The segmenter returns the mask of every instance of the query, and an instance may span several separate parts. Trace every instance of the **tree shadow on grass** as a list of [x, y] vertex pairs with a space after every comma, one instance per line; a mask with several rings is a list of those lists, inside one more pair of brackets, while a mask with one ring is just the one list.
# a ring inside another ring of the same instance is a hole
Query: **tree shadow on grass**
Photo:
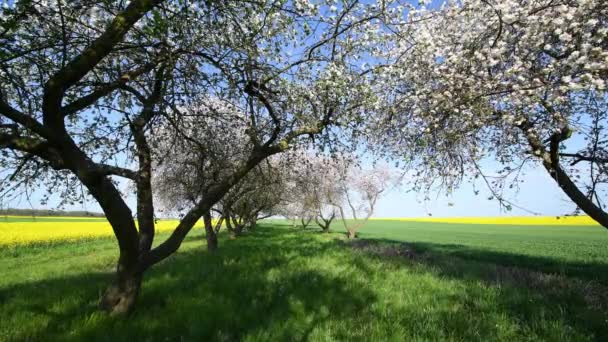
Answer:
[[[421, 242], [409, 242], [387, 239], [365, 239], [365, 241], [374, 241], [378, 243], [386, 243], [394, 246], [402, 244], [418, 254], [425, 254], [428, 256], [441, 256], [445, 262], [454, 259], [465, 261], [492, 264], [508, 267], [513, 267], [524, 268], [533, 271], [560, 275], [565, 277], [576, 278], [583, 280], [597, 282], [608, 287], [608, 263], [590, 262], [575, 262], [562, 260], [558, 258], [543, 257], [495, 251], [467, 246], [458, 244], [444, 244]], [[462, 274], [466, 274], [471, 273], [460, 269], [453, 269], [455, 273]]]
[[[97, 311], [97, 300], [113, 275], [102, 273], [91, 273], [15, 285], [0, 290], [0, 313], [7, 318], [0, 326], [0, 335], [16, 340], [94, 340], [117, 341], [152, 340], [239, 340], [246, 336], [274, 340], [305, 340], [315, 327], [329, 317], [336, 318], [347, 317], [374, 301], [374, 294], [363, 286], [336, 275], [301, 266], [307, 255], [321, 255], [327, 250], [335, 247], [335, 243], [294, 239], [292, 232], [269, 228], [258, 228], [256, 232], [233, 241], [224, 240], [217, 253], [210, 255], [201, 247], [181, 252], [153, 268], [146, 274], [137, 309], [131, 317], [110, 317]], [[297, 262], [299, 267], [290, 267], [291, 262]], [[296, 319], [285, 320], [289, 317], [300, 317]]]
[[[492, 300], [493, 305], [516, 321], [525, 322], [525, 326], [534, 326], [540, 321], [562, 322], [593, 339], [604, 341], [608, 340], [608, 287], [606, 283], [608, 265], [597, 263], [575, 263], [546, 258], [491, 251], [454, 244], [440, 244], [398, 241], [387, 239], [363, 239], [356, 241], [347, 241], [344, 245], [396, 267], [406, 267], [410, 270], [420, 274], [431, 274], [446, 279], [451, 279], [469, 284], [456, 293], [448, 294], [438, 294], [437, 300], [444, 300], [466, 306], [468, 311], [477, 311], [482, 315], [488, 308], [475, 299], [485, 297], [484, 288], [495, 288], [498, 294]], [[456, 323], [462, 318], [450, 315], [449, 324], [456, 329], [464, 325]], [[557, 334], [550, 339], [569, 340], [568, 336]], [[556, 331], [545, 331], [546, 335], [538, 336], [545, 339]], [[489, 326], [481, 330], [492, 331], [495, 327]]]

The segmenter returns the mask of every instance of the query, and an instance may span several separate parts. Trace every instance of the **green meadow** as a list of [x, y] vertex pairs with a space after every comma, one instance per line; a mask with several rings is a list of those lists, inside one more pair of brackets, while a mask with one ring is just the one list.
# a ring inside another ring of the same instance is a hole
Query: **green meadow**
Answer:
[[374, 220], [369, 222], [355, 241], [346, 240], [340, 222], [334, 224], [332, 233], [324, 234], [312, 226], [306, 229], [292, 227], [286, 220], [267, 220], [260, 222], [255, 230], [233, 240], [220, 233], [220, 249], [214, 254], [208, 254], [200, 228], [189, 236], [178, 253], [147, 272], [136, 311], [129, 318], [108, 316], [97, 309], [98, 298], [112, 277], [117, 255], [116, 242], [110, 238], [0, 248], [0, 341], [280, 341], [284, 340], [431, 341], [445, 340], [460, 341], [608, 341], [608, 232], [598, 226], [521, 226], [430, 223]]

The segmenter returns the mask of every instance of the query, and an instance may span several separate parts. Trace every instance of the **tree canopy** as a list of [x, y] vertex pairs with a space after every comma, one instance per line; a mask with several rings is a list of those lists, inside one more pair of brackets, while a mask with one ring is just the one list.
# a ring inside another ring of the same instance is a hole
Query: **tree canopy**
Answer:
[[447, 2], [440, 9], [427, 10], [423, 8], [410, 14], [408, 21], [396, 34], [398, 42], [385, 55], [393, 62], [384, 74], [387, 92], [391, 91], [393, 99], [379, 124], [384, 126], [380, 144], [398, 155], [416, 158], [419, 173], [427, 183], [438, 182], [451, 191], [463, 178], [485, 176], [478, 163], [485, 158], [497, 159], [504, 167], [486, 183], [505, 207], [509, 209], [512, 205], [502, 197], [502, 191], [517, 184], [522, 167], [529, 162], [539, 162], [577, 206], [604, 226], [608, 227], [608, 215], [605, 211], [607, 171], [606, 86], [608, 71], [608, 8], [605, 1], [504, 1], [468, 0], [460, 2]]

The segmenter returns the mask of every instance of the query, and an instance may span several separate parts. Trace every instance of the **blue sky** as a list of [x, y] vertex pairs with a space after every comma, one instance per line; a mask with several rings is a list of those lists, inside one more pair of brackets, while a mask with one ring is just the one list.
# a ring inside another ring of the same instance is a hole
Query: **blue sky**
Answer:
[[[435, 217], [497, 216], [526, 216], [533, 215], [529, 212], [515, 208], [510, 211], [501, 210], [497, 200], [488, 200], [490, 193], [481, 183], [475, 188], [481, 191], [478, 195], [474, 195], [473, 186], [469, 184], [465, 184], [460, 188], [449, 197], [437, 193], [431, 196], [431, 201], [423, 202], [424, 195], [400, 190], [393, 190], [380, 200], [374, 217], [421, 217], [431, 215]], [[528, 170], [519, 192], [510, 192], [507, 197], [519, 206], [537, 214], [553, 216], [563, 215], [572, 213], [575, 207], [544, 169], [536, 168]]]
[[[424, 202], [424, 194], [405, 191], [408, 179], [404, 179], [405, 185], [402, 189], [394, 189], [380, 199], [374, 217], [425, 217], [431, 214], [435, 217], [498, 216], [518, 216], [532, 215], [531, 213], [515, 208], [509, 212], [501, 210], [497, 200], [488, 200], [489, 192], [482, 184], [477, 184], [476, 189], [480, 190], [479, 195], [474, 195], [472, 184], [465, 183], [449, 197], [438, 193], [431, 194], [431, 201]], [[524, 180], [519, 192], [509, 192], [507, 197], [519, 206], [537, 214], [554, 216], [572, 213], [574, 206], [545, 171], [540, 167], [528, 167]], [[41, 206], [39, 202], [42, 192], [35, 192], [31, 197], [29, 203], [25, 198], [7, 203], [3, 203], [3, 207], [30, 208], [54, 208], [58, 202], [58, 197], [53, 197], [48, 206]], [[98, 205], [93, 200], [81, 205], [66, 206], [65, 210], [78, 210], [101, 211]], [[135, 202], [132, 195], [128, 200], [131, 207], [135, 212]]]

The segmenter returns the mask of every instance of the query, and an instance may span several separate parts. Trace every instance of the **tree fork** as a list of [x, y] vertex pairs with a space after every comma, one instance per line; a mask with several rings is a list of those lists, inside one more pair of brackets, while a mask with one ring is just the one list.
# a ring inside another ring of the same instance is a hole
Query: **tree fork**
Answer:
[[562, 190], [580, 209], [605, 228], [608, 229], [608, 214], [599, 207], [589, 198], [582, 192], [560, 165], [559, 154], [559, 145], [570, 136], [570, 129], [566, 126], [559, 132], [552, 135], [550, 141], [549, 152], [545, 147], [539, 138], [532, 132], [532, 126], [527, 120], [518, 126], [524, 133], [535, 154], [541, 158], [544, 167]]

